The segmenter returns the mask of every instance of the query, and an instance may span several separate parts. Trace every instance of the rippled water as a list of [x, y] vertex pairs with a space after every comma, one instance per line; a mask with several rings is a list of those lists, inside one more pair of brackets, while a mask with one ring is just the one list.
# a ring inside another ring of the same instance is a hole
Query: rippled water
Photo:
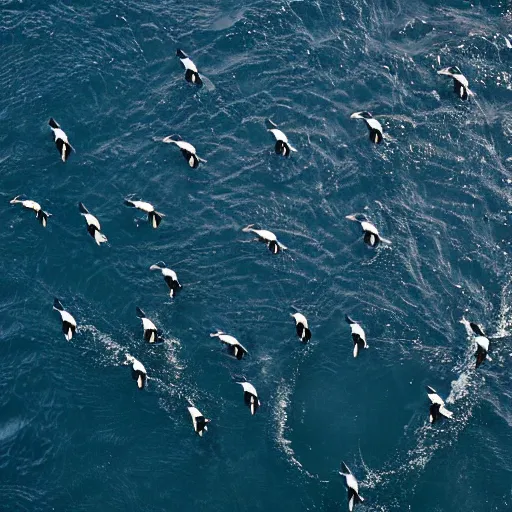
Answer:
[[[1, 347], [0, 496], [3, 510], [266, 510], [346, 510], [346, 492], [337, 471], [343, 459], [358, 477], [365, 502], [358, 510], [399, 511], [510, 510], [512, 404], [511, 400], [510, 234], [512, 159], [512, 10], [506, 1], [405, 0], [199, 2], [4, 2], [0, 2], [0, 113], [1, 213], [0, 336]], [[475, 373], [472, 344], [461, 322], [462, 317], [479, 322], [493, 335], [492, 358]], [[364, 211], [394, 244], [371, 251], [363, 245], [359, 230], [344, 215]], [[290, 251], [275, 257], [240, 230], [250, 222], [274, 231]], [[176, 132], [192, 143], [209, 162], [191, 171], [177, 149], [154, 141]], [[123, 206], [123, 198], [132, 192], [167, 215], [158, 230], [152, 230], [138, 213]], [[454, 412], [452, 420], [429, 426], [425, 384], [435, 387]], [[263, 120], [270, 117], [280, 125], [298, 151], [289, 160], [277, 157]], [[458, 64], [476, 95], [470, 103], [457, 100], [450, 81], [435, 70]], [[63, 126], [76, 150], [65, 165], [59, 160], [47, 123], [51, 115]], [[98, 248], [88, 235], [76, 205], [81, 200], [99, 219], [110, 244]], [[383, 124], [387, 138], [379, 147], [371, 145], [365, 125], [349, 118], [357, 110], [370, 110]], [[176, 270], [185, 288], [172, 303], [160, 275], [147, 270], [160, 259]], [[51, 304], [57, 295], [80, 323], [75, 339], [67, 344]], [[232, 360], [210, 333], [217, 328], [235, 335], [250, 351], [243, 361]], [[9, 200], [22, 192], [53, 214], [46, 229]], [[165, 343], [152, 347], [143, 342], [136, 304], [163, 330]], [[187, 84], [175, 48], [188, 52], [206, 78], [202, 90]], [[363, 324], [371, 347], [354, 360], [346, 312]], [[263, 405], [252, 418], [233, 379], [243, 376], [255, 384]], [[124, 362], [126, 352], [142, 360], [149, 374], [147, 389], [139, 393]], [[307, 315], [314, 337], [307, 347], [298, 343], [290, 314], [294, 307]], [[194, 435], [186, 407], [189, 400], [213, 420], [205, 438]]]

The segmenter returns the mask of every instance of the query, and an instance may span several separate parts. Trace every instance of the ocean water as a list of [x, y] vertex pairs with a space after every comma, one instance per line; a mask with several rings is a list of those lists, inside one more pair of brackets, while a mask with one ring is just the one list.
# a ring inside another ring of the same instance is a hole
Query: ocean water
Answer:
[[[195, 511], [347, 510], [346, 491], [338, 471], [343, 459], [359, 479], [364, 511], [512, 511], [511, 273], [512, 155], [512, 5], [504, 0], [226, 1], [5, 1], [0, 1], [0, 166], [1, 264], [0, 283], [0, 511]], [[474, 370], [473, 345], [461, 319], [479, 321], [493, 337], [491, 361]], [[344, 215], [364, 211], [393, 244], [373, 251], [364, 246], [359, 228]], [[250, 222], [273, 231], [290, 250], [275, 256], [240, 230]], [[451, 79], [436, 75], [437, 68], [459, 65], [477, 96], [464, 103], [453, 94]], [[193, 143], [207, 163], [192, 171], [177, 149], [156, 140], [174, 133]], [[425, 385], [433, 386], [447, 401], [454, 418], [429, 426]], [[122, 205], [128, 193], [152, 203], [166, 216], [158, 230], [151, 229], [141, 214]], [[264, 122], [269, 116], [284, 130], [298, 151], [287, 160], [276, 155]], [[76, 151], [64, 165], [55, 149], [47, 122], [51, 115], [62, 125]], [[382, 123], [387, 137], [381, 146], [371, 145], [364, 123], [349, 118], [357, 110], [370, 110]], [[97, 216], [110, 243], [98, 248], [88, 234], [76, 204], [81, 201]], [[235, 361], [209, 333], [219, 328], [237, 337], [250, 351], [245, 360]], [[161, 259], [176, 271], [184, 288], [173, 302], [161, 277], [148, 268]], [[28, 211], [8, 201], [22, 192], [53, 214], [45, 231]], [[187, 83], [176, 52], [178, 47], [189, 53], [206, 79], [201, 90]], [[69, 343], [63, 338], [59, 316], [51, 307], [57, 296], [80, 324], [75, 338]], [[361, 322], [371, 347], [354, 360], [346, 312]], [[154, 347], [144, 343], [136, 304], [161, 328], [166, 342]], [[263, 405], [252, 418], [235, 381], [243, 376], [255, 384]], [[124, 361], [127, 353], [141, 359], [148, 372], [147, 389], [139, 392]], [[190, 401], [213, 421], [202, 439], [193, 432], [186, 406]], [[296, 309], [307, 315], [314, 338], [305, 347], [298, 342], [291, 313]]]

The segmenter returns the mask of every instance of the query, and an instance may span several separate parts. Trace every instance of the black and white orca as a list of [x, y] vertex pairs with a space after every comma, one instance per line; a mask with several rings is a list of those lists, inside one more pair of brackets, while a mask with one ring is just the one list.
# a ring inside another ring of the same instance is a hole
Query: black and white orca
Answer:
[[145, 340], [150, 343], [155, 343], [160, 341], [158, 335], [158, 331], [154, 323], [146, 317], [145, 313], [138, 307], [136, 307], [136, 312], [137, 316], [141, 319], [143, 325], [144, 337]]
[[170, 297], [173, 298], [177, 295], [176, 294], [182, 287], [178, 280], [177, 274], [172, 270], [166, 267], [164, 262], [160, 262], [157, 264], [151, 265], [150, 270], [154, 271], [155, 270], [160, 270], [164, 278], [164, 279], [168, 286], [170, 291]]
[[364, 502], [364, 498], [359, 495], [358, 483], [356, 479], [348, 467], [344, 462], [341, 462], [341, 468], [340, 475], [345, 478], [345, 484], [348, 489], [348, 504], [349, 512], [352, 512], [355, 504]]
[[488, 353], [490, 346], [490, 342], [489, 338], [485, 335], [483, 330], [481, 326], [475, 323], [470, 322], [470, 327], [474, 334], [476, 335], [474, 339], [477, 349], [475, 353], [476, 361], [476, 368], [478, 368], [485, 360], [492, 361], [492, 360]]
[[53, 132], [54, 137], [54, 141], [61, 157], [62, 161], [66, 162], [69, 156], [74, 149], [70, 144], [67, 136], [65, 132], [61, 129], [59, 124], [51, 117], [48, 124], [51, 128]]
[[439, 70], [437, 74], [448, 76], [452, 78], [454, 83], [454, 92], [463, 100], [467, 100], [469, 97], [474, 95], [472, 91], [470, 91], [468, 82], [467, 78], [463, 75], [458, 67], [452, 66]]
[[295, 319], [297, 336], [301, 339], [302, 342], [307, 343], [311, 338], [311, 332], [308, 326], [308, 323], [306, 317], [300, 313], [295, 313], [290, 315]]
[[280, 243], [277, 239], [276, 235], [270, 231], [266, 230], [253, 229], [254, 224], [251, 224], [241, 230], [247, 232], [253, 233], [259, 237], [255, 240], [266, 243], [270, 251], [274, 254], [278, 254], [282, 250], [286, 250], [287, 247]]
[[368, 349], [369, 347], [366, 341], [366, 337], [365, 333], [363, 329], [359, 323], [353, 320], [347, 315], [345, 315], [346, 322], [350, 325], [352, 337], [354, 345], [353, 354], [354, 358], [358, 357], [359, 349]]
[[354, 214], [352, 215], [347, 215], [346, 219], [360, 223], [362, 229], [364, 234], [364, 242], [369, 246], [373, 248], [377, 247], [380, 243], [391, 244], [391, 241], [380, 236], [380, 235], [375, 225], [368, 221], [366, 215], [362, 214]]
[[191, 168], [197, 168], [199, 165], [199, 163], [207, 163], [207, 161], [201, 158], [197, 155], [196, 148], [191, 144], [182, 140], [180, 136], [174, 135], [170, 135], [161, 140], [165, 143], [175, 144], [181, 151], [185, 159], [188, 163]]
[[372, 142], [376, 144], [380, 144], [383, 139], [383, 131], [382, 126], [379, 121], [374, 118], [370, 113], [365, 111], [362, 111], [351, 114], [351, 119], [363, 119], [365, 122], [369, 131], [369, 137]]
[[196, 407], [190, 406], [188, 410], [192, 418], [193, 425], [195, 432], [201, 436], [205, 433], [208, 429], [207, 425], [211, 420], [204, 417], [204, 416]]
[[25, 208], [34, 210], [36, 214], [36, 217], [42, 225], [42, 226], [46, 228], [48, 219], [51, 215], [50, 213], [43, 211], [39, 203], [31, 200], [24, 199], [20, 199], [21, 195], [19, 195], [10, 201], [10, 204], [20, 204]]
[[185, 79], [189, 82], [195, 85], [202, 85], [203, 83], [196, 66], [192, 60], [179, 48], [176, 53], [180, 60], [186, 71], [185, 75]]
[[242, 385], [244, 393], [244, 400], [246, 404], [250, 407], [251, 413], [253, 416], [261, 404], [258, 398], [257, 392], [253, 385], [248, 382], [238, 382], [238, 384]]
[[59, 312], [62, 322], [62, 329], [64, 334], [67, 341], [71, 340], [76, 331], [77, 325], [76, 321], [70, 313], [66, 311], [59, 300], [56, 297], [54, 300], [53, 309]]
[[162, 213], [156, 212], [153, 205], [149, 203], [141, 201], [136, 200], [132, 200], [127, 198], [124, 202], [127, 206], [138, 209], [148, 214], [148, 219], [152, 227], [156, 229], [160, 224], [164, 216]]
[[107, 237], [101, 233], [101, 226], [97, 218], [91, 214], [89, 212], [85, 206], [80, 201], [79, 205], [79, 209], [81, 213], [85, 218], [87, 225], [87, 231], [92, 237], [98, 245], [107, 242]]
[[443, 399], [437, 394], [436, 390], [429, 386], [426, 386], [427, 393], [431, 403], [429, 411], [429, 419], [430, 423], [434, 423], [436, 421], [442, 416], [448, 418], [452, 417], [453, 413], [449, 411], [445, 408], [445, 403]]
[[290, 156], [291, 152], [297, 152], [297, 149], [292, 146], [289, 142], [287, 137], [277, 126], [274, 122], [267, 118], [266, 122], [267, 130], [273, 134], [276, 140], [275, 148], [275, 152], [286, 157]]
[[132, 379], [136, 381], [138, 389], [142, 389], [145, 387], [147, 379], [147, 373], [145, 368], [141, 362], [132, 356], [126, 354], [127, 363], [132, 365], [131, 366]]
[[247, 349], [234, 337], [225, 333], [222, 331], [218, 331], [215, 333], [211, 333], [209, 337], [218, 337], [220, 341], [228, 346], [235, 357], [240, 361], [244, 356], [244, 355], [248, 353]]

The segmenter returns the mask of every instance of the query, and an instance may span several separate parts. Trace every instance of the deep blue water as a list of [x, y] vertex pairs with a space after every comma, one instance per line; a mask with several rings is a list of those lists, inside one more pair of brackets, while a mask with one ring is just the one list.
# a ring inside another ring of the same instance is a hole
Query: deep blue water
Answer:
[[[359, 479], [364, 511], [503, 511], [512, 509], [511, 297], [512, 61], [512, 13], [506, 2], [449, 0], [262, 1], [18, 2], [0, 1], [0, 166], [1, 175], [0, 374], [0, 511], [209, 510], [213, 511], [346, 510], [346, 492], [337, 471], [343, 459]], [[474, 371], [473, 345], [460, 321], [463, 317], [479, 322], [494, 336], [491, 361]], [[365, 247], [358, 227], [344, 215], [364, 211], [394, 244], [372, 251]], [[240, 230], [250, 222], [274, 231], [290, 251], [275, 256]], [[154, 141], [174, 132], [194, 144], [207, 163], [192, 171], [176, 148]], [[470, 103], [455, 97], [450, 79], [436, 75], [437, 68], [458, 64], [476, 95]], [[277, 156], [263, 120], [269, 117], [279, 124], [299, 151], [288, 160]], [[167, 215], [156, 231], [122, 201], [132, 192]], [[427, 383], [447, 399], [453, 420], [428, 425]], [[349, 119], [356, 110], [370, 110], [382, 122], [387, 136], [382, 146], [371, 145], [364, 123]], [[81, 200], [99, 219], [110, 244], [98, 248], [88, 235], [76, 204]], [[76, 150], [65, 165], [60, 161], [47, 122], [51, 115], [63, 126]], [[250, 351], [242, 362], [232, 359], [210, 334], [217, 328], [236, 336]], [[147, 269], [161, 259], [177, 272], [184, 289], [171, 302], [161, 276]], [[370, 348], [354, 360], [345, 312], [357, 318], [365, 328]], [[187, 51], [207, 79], [202, 90], [187, 84], [175, 48]], [[53, 214], [45, 231], [28, 211], [8, 201], [23, 192]], [[155, 347], [144, 344], [136, 304], [164, 331], [165, 343]], [[52, 302], [57, 295], [80, 324], [75, 339], [67, 343]], [[253, 418], [233, 377], [246, 376], [258, 389], [262, 406]], [[142, 360], [150, 376], [145, 391], [138, 391], [124, 362], [127, 352]], [[213, 420], [204, 439], [194, 434], [186, 407], [189, 400]], [[307, 316], [314, 336], [306, 347], [298, 342], [290, 314], [295, 308]]]

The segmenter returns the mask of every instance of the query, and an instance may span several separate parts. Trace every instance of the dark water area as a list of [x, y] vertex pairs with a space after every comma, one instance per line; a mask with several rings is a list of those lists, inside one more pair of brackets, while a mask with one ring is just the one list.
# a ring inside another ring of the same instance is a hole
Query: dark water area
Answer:
[[[65, 2], [0, 1], [0, 166], [1, 264], [0, 283], [0, 511], [210, 510], [214, 511], [347, 510], [346, 491], [338, 471], [343, 459], [357, 476], [364, 501], [357, 511], [504, 511], [512, 509], [511, 265], [510, 228], [512, 209], [512, 6], [506, 1], [329, 1]], [[364, 246], [359, 228], [344, 216], [363, 211], [393, 244], [372, 250]], [[474, 344], [462, 320], [480, 322], [491, 336], [491, 359], [474, 371]], [[241, 230], [250, 223], [273, 231], [290, 250], [275, 256]], [[467, 103], [455, 97], [451, 80], [435, 72], [453, 64], [463, 71], [475, 96]], [[177, 148], [160, 142], [173, 133], [192, 143], [208, 162], [191, 170]], [[429, 425], [426, 385], [433, 386], [445, 400], [454, 418]], [[131, 193], [166, 215], [157, 231], [122, 201]], [[76, 151], [65, 164], [60, 161], [47, 122], [52, 116], [62, 125]], [[298, 150], [288, 160], [274, 154], [274, 139], [264, 126], [268, 117], [277, 123]], [[241, 361], [234, 360], [211, 334], [218, 328], [236, 336], [250, 353]], [[140, 306], [163, 332], [164, 344], [145, 344], [134, 306]], [[359, 110], [369, 110], [384, 125], [385, 141], [372, 145], [364, 123], [349, 116]], [[100, 221], [109, 244], [97, 247], [76, 206], [81, 200]], [[172, 301], [162, 277], [148, 268], [160, 260], [176, 271], [184, 288]], [[58, 297], [79, 322], [75, 338], [65, 341], [52, 298]], [[346, 313], [362, 322], [370, 347], [354, 359]], [[44, 230], [30, 212], [8, 202], [23, 193], [53, 214]], [[175, 49], [187, 51], [205, 78], [202, 89], [187, 83]], [[236, 380], [243, 376], [256, 386], [262, 405], [252, 418]], [[147, 387], [139, 392], [124, 362], [130, 353], [148, 369]], [[186, 406], [191, 402], [212, 421], [204, 438], [195, 435]], [[306, 314], [314, 337], [308, 345], [299, 344], [290, 312]]]

